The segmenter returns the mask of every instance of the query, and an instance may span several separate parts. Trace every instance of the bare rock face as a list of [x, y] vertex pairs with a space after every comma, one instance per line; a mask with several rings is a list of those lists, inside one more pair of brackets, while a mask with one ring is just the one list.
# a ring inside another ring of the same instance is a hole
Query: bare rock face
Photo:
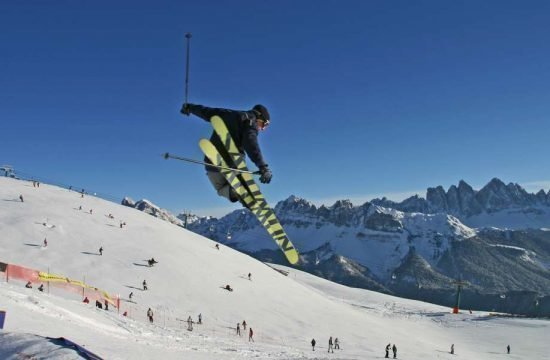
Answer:
[[471, 216], [480, 214], [484, 212], [491, 213], [502, 210], [514, 208], [521, 208], [538, 205], [549, 205], [548, 196], [543, 190], [536, 194], [527, 193], [519, 184], [510, 183], [507, 185], [498, 178], [494, 178], [486, 185], [478, 191], [476, 191], [462, 179], [457, 187], [453, 184], [446, 193], [442, 186], [434, 188], [429, 188], [427, 192], [427, 200], [430, 212], [445, 212], [456, 216], [463, 219]]

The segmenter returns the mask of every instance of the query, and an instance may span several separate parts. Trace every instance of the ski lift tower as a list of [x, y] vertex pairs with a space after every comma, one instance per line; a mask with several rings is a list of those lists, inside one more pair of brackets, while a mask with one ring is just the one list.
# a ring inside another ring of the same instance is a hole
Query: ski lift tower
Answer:
[[186, 230], [188, 226], [188, 219], [191, 214], [189, 211], [185, 210], [184, 210], [182, 214], [180, 215], [184, 217], [184, 222], [183, 226]]
[[458, 314], [459, 312], [460, 301], [460, 297], [463, 285], [464, 286], [466, 286], [470, 284], [466, 281], [460, 280], [461, 279], [453, 281], [453, 282], [457, 287], [456, 300], [455, 305], [453, 308], [453, 314]]

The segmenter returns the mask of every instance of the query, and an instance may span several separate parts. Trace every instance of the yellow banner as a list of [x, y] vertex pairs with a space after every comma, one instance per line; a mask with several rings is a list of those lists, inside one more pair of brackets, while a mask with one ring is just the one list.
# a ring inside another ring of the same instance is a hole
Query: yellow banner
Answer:
[[52, 274], [44, 272], [39, 272], [39, 280], [47, 282], [55, 282], [68, 284], [79, 287], [83, 288], [90, 289], [100, 292], [105, 299], [111, 303], [114, 304], [114, 303], [110, 296], [107, 292], [92, 286], [88, 285], [81, 281], [76, 280], [72, 280], [66, 277], [60, 275]]

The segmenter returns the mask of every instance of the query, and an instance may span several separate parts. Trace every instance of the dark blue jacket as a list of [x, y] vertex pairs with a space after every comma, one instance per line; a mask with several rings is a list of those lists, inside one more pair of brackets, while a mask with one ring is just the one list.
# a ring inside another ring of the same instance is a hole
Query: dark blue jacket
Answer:
[[[195, 115], [209, 122], [212, 116], [220, 116], [224, 121], [232, 138], [241, 154], [247, 154], [251, 161], [259, 168], [267, 165], [263, 158], [258, 142], [258, 130], [256, 126], [256, 117], [253, 111], [240, 111], [217, 108], [211, 108], [200, 105], [189, 104], [190, 113]], [[218, 136], [214, 132], [210, 139], [213, 144], [222, 154], [226, 154], [225, 148]], [[212, 169], [207, 167], [207, 171], [218, 171]]]

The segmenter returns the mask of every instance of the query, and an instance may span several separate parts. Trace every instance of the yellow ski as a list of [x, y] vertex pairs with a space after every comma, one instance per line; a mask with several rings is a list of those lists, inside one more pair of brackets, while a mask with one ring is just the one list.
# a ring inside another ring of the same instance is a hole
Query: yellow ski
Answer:
[[[299, 261], [299, 254], [289, 239], [274, 212], [269, 206], [254, 179], [252, 173], [238, 173], [234, 171], [222, 169], [221, 173], [225, 176], [229, 183], [235, 190], [249, 209], [258, 219], [283, 252], [290, 263], [294, 265]], [[215, 116], [211, 118], [211, 123], [216, 133], [222, 141], [233, 164], [227, 164], [219, 152], [209, 140], [203, 139], [200, 141], [199, 145], [207, 157], [214, 165], [221, 166], [228, 168], [235, 168], [242, 171], [248, 171], [244, 157], [238, 150], [227, 129], [226, 125], [220, 117]]]

